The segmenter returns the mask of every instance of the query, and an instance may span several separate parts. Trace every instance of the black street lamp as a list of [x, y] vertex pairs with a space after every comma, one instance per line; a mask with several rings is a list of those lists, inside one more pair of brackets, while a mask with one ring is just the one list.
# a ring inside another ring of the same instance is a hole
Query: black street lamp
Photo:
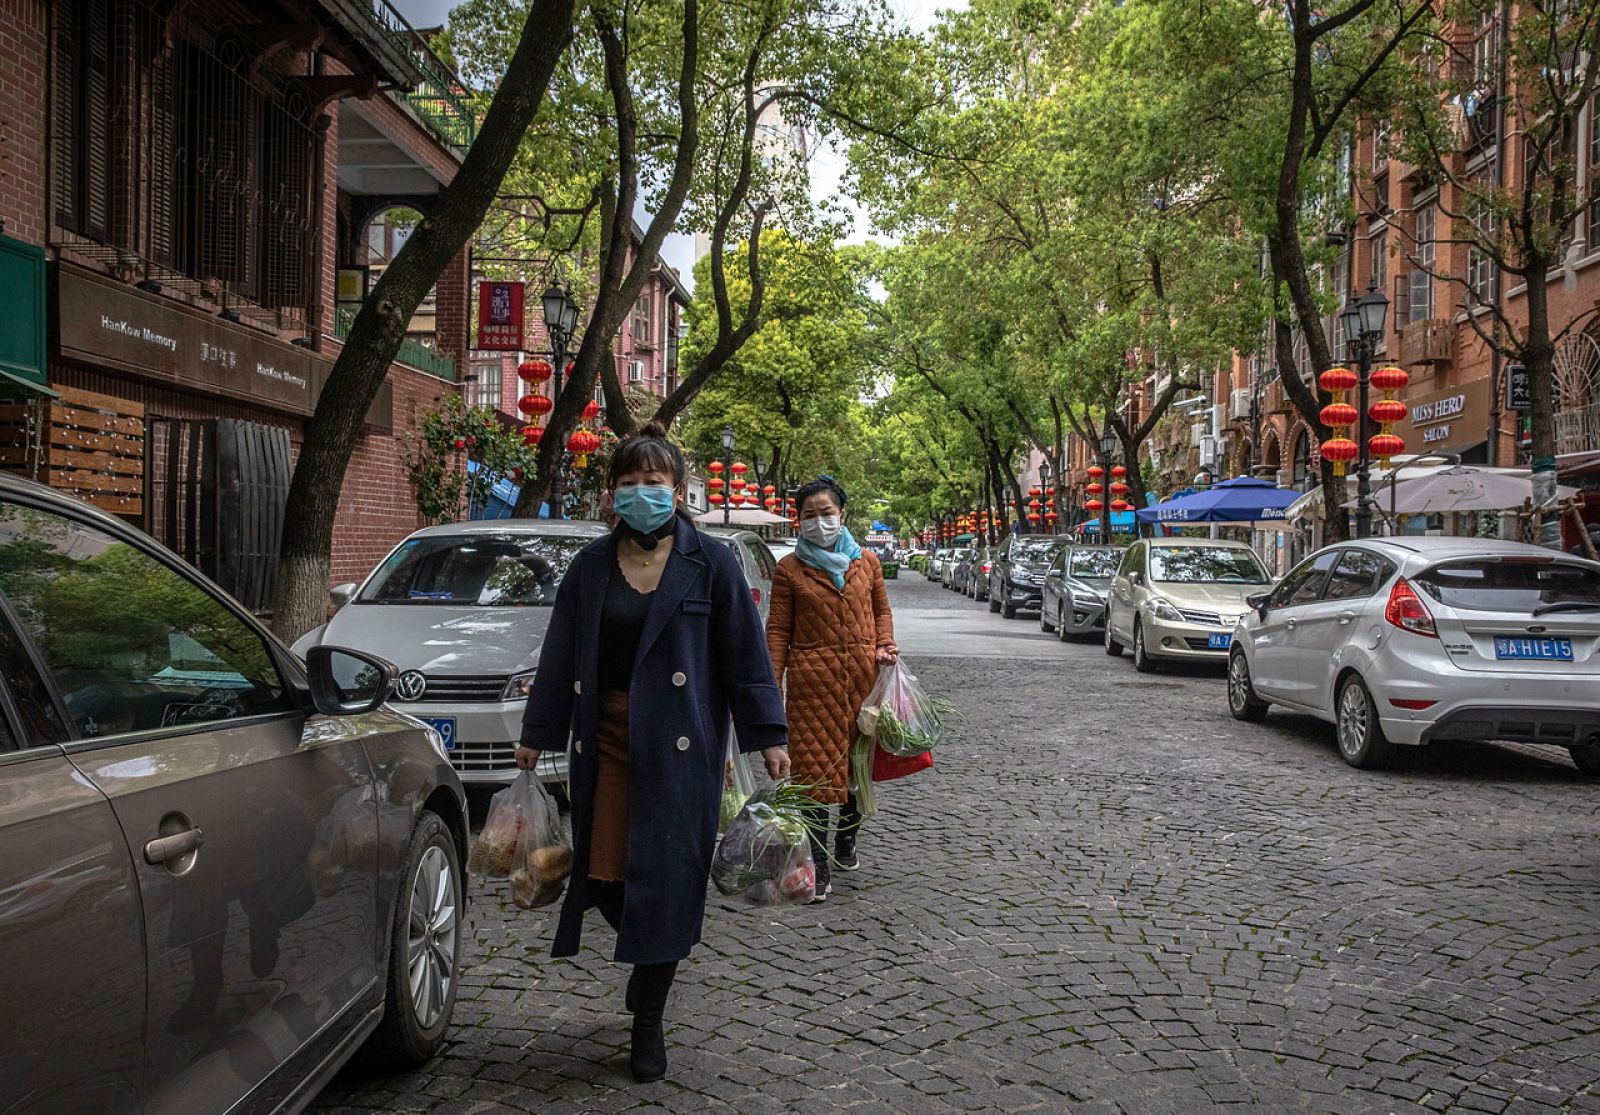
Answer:
[[1102, 544], [1109, 544], [1111, 537], [1111, 501], [1109, 497], [1109, 488], [1113, 455], [1117, 446], [1116, 434], [1108, 417], [1105, 423], [1099, 440], [1100, 462], [1105, 479], [1106, 491], [1100, 520]]
[[1356, 533], [1357, 538], [1370, 537], [1372, 512], [1371, 501], [1369, 429], [1369, 392], [1373, 357], [1377, 344], [1384, 334], [1389, 302], [1373, 283], [1361, 298], [1348, 300], [1340, 315], [1341, 324], [1348, 347], [1356, 352], [1358, 363], [1358, 432], [1357, 441], [1359, 449]]
[[[541, 295], [541, 309], [550, 343], [553, 360], [553, 402], [558, 402], [562, 393], [567, 350], [577, 326], [578, 308], [569, 288], [552, 283]], [[562, 490], [566, 457], [565, 448], [559, 451], [556, 471], [552, 482], [548, 499], [549, 516], [553, 519], [564, 518], [564, 494]]]
[[736, 445], [736, 438], [731, 425], [725, 425], [722, 434], [722, 444], [724, 452], [724, 472], [727, 486], [724, 493], [723, 505], [724, 513], [724, 526], [729, 525], [731, 520], [731, 492], [733, 456]]

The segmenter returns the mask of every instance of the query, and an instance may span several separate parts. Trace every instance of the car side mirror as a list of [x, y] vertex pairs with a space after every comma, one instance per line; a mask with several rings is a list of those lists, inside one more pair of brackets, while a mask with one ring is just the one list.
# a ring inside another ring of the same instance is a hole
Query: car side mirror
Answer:
[[307, 649], [305, 658], [313, 703], [317, 711], [326, 715], [355, 715], [374, 711], [392, 697], [398, 674], [397, 666], [381, 658], [342, 647], [319, 645]]
[[1130, 581], [1134, 584], [1142, 587], [1145, 583], [1144, 573], [1136, 570], [1129, 574]]
[[336, 609], [344, 607], [351, 602], [359, 588], [357, 583], [345, 583], [333, 587], [329, 592], [330, 600]]
[[1271, 597], [1270, 593], [1263, 592], [1250, 595], [1246, 598], [1245, 603], [1257, 612], [1261, 619], [1266, 619]]

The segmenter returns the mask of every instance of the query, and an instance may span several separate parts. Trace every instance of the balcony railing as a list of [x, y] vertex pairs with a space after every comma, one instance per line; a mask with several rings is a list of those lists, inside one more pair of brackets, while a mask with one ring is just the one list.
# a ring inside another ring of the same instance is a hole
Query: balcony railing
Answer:
[[1589, 405], [1557, 412], [1554, 416], [1556, 450], [1558, 454], [1585, 452], [1600, 450], [1600, 401]]
[[395, 47], [405, 54], [408, 60], [422, 76], [422, 81], [415, 89], [397, 94], [402, 101], [410, 106], [434, 131], [445, 144], [458, 149], [469, 148], [476, 136], [477, 121], [471, 98], [464, 85], [432, 50], [421, 36], [388, 0], [371, 0], [371, 16], [373, 21]]
[[[413, 338], [409, 337], [403, 340], [394, 360], [446, 381], [455, 382], [457, 375], [456, 362], [449, 357], [438, 353]], [[347, 340], [355, 315], [353, 310], [345, 306], [335, 308], [333, 335], [342, 342]]]

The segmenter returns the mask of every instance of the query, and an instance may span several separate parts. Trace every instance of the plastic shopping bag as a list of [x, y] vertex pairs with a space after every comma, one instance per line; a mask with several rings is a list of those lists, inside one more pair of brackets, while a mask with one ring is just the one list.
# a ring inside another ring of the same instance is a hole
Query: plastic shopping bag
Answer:
[[528, 772], [522, 771], [511, 784], [493, 796], [485, 822], [469, 853], [467, 866], [469, 873], [494, 878], [508, 878], [515, 866], [517, 846], [523, 824], [523, 805], [527, 795], [526, 783], [531, 780]]
[[734, 734], [730, 731], [728, 739], [724, 768], [724, 777], [719, 824], [719, 832], [725, 832], [755, 791], [755, 781], [750, 772], [745, 756], [738, 751]]
[[929, 751], [937, 744], [943, 729], [942, 715], [950, 711], [948, 702], [928, 696], [902, 659], [880, 668], [878, 677], [858, 716], [857, 725], [862, 735], [875, 739], [881, 749], [893, 756], [914, 757]]
[[753, 905], [766, 906], [809, 903], [815, 897], [816, 873], [803, 811], [810, 799], [790, 783], [779, 783], [754, 793], [729, 825], [718, 846], [712, 867], [712, 879], [721, 894], [732, 897], [736, 896]]
[[518, 777], [526, 780], [521, 799], [522, 823], [518, 839], [514, 865], [510, 875], [510, 890], [514, 905], [520, 909], [534, 909], [552, 904], [563, 896], [572, 867], [572, 849], [555, 801], [542, 784], [527, 771]]

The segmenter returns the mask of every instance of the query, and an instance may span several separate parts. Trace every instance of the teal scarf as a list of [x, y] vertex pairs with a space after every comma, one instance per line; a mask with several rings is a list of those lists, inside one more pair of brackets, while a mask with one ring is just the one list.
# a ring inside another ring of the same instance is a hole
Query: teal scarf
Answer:
[[849, 564], [861, 556], [862, 550], [847, 528], [842, 530], [832, 550], [826, 550], [802, 537], [796, 547], [796, 555], [799, 560], [829, 577], [837, 590], [843, 592]]

